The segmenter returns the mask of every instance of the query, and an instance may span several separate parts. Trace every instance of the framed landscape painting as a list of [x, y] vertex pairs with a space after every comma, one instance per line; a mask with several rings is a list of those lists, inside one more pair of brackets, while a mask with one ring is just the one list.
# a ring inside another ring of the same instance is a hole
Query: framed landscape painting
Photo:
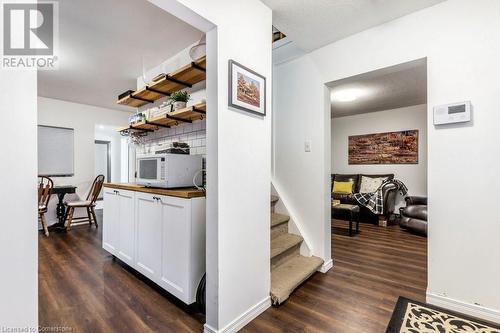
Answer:
[[418, 164], [418, 130], [407, 130], [404, 131], [381, 133], [352, 136], [348, 136], [348, 164]]
[[251, 113], [266, 116], [266, 81], [265, 77], [232, 60], [229, 60], [229, 107]]

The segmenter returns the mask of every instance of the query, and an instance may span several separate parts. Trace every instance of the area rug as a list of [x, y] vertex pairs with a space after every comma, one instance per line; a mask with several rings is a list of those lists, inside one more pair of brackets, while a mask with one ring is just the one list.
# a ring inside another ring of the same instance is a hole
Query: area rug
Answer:
[[385, 333], [470, 333], [474, 332], [483, 333], [500, 333], [500, 326], [461, 314], [427, 304], [411, 300], [403, 297], [399, 297], [390, 322]]

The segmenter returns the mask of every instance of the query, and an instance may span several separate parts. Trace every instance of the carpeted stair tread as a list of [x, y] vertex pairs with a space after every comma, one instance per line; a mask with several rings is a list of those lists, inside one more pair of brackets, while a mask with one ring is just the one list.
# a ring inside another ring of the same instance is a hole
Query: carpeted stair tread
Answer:
[[303, 239], [302, 237], [297, 235], [286, 233], [271, 240], [271, 259], [283, 253], [289, 249], [301, 243]]
[[271, 227], [274, 227], [280, 225], [289, 221], [289, 216], [281, 214], [276, 213], [272, 213], [271, 216]]
[[317, 270], [323, 263], [322, 259], [314, 256], [310, 257], [300, 256], [296, 256], [291, 258], [282, 264], [276, 267], [271, 270], [271, 298], [274, 305], [282, 304], [295, 289], [317, 271]]
[[275, 195], [271, 195], [271, 204], [275, 204], [279, 199], [279, 197]]

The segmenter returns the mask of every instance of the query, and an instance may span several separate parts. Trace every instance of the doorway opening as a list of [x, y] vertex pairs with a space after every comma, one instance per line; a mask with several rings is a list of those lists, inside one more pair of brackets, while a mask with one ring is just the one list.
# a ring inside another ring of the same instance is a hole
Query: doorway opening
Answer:
[[[95, 176], [100, 175], [105, 175], [105, 182], [111, 182], [111, 142], [109, 141], [95, 140]], [[102, 201], [103, 197], [102, 192], [102, 188], [98, 197], [98, 201]]]
[[[152, 188], [137, 183], [136, 168], [139, 155], [168, 155], [171, 160], [195, 159], [201, 162], [190, 168], [199, 172], [207, 155], [207, 122], [212, 111], [207, 106], [205, 32], [191, 25], [147, 0], [96, 0], [79, 2], [60, 2], [59, 10], [61, 62], [57, 71], [38, 73], [38, 120], [41, 125], [74, 128], [74, 157], [68, 158], [75, 166], [75, 173], [65, 178], [54, 177], [53, 182], [61, 193], [60, 207], [76, 207], [70, 217], [56, 211], [57, 200], [53, 197], [47, 208], [49, 224], [60, 221], [62, 231], [51, 229], [48, 236], [38, 235], [39, 267], [39, 323], [41, 327], [68, 327], [75, 331], [122, 331], [124, 326], [133, 331], [201, 331], [206, 318], [196, 305], [198, 288], [203, 282], [205, 271], [205, 192], [198, 189], [179, 194], [170, 188]], [[193, 175], [180, 174], [181, 166], [177, 165], [175, 170], [169, 170], [169, 180], [184, 179], [180, 192], [194, 182]], [[70, 230], [66, 221], [84, 216], [90, 208], [97, 210], [91, 224], [75, 225]], [[97, 193], [92, 185], [99, 175], [104, 175], [103, 188]], [[158, 157], [156, 180], [165, 181], [161, 161]], [[110, 183], [116, 186], [128, 186], [128, 189], [109, 188]], [[191, 240], [186, 236], [192, 230], [197, 233]], [[110, 11], [120, 20], [110, 19]], [[96, 201], [88, 199], [99, 192]], [[187, 229], [188, 223], [197, 224]]]
[[[332, 255], [338, 271], [350, 272], [349, 276], [341, 273], [339, 278], [350, 284], [362, 283], [371, 290], [383, 290], [384, 295], [390, 295], [384, 308], [384, 323], [390, 315], [399, 295], [424, 302], [427, 283], [427, 83], [427, 63], [425, 58], [412, 61], [327, 83], [331, 100], [331, 233]], [[357, 290], [352, 297], [365, 297], [362, 290]]]

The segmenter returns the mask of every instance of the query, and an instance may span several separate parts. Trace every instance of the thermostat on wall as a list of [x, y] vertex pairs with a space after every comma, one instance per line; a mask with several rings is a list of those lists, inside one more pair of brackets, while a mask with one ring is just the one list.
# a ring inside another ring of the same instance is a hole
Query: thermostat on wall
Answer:
[[467, 102], [456, 103], [438, 106], [434, 107], [434, 125], [450, 124], [455, 123], [467, 122], [471, 120], [471, 101], [465, 101]]

